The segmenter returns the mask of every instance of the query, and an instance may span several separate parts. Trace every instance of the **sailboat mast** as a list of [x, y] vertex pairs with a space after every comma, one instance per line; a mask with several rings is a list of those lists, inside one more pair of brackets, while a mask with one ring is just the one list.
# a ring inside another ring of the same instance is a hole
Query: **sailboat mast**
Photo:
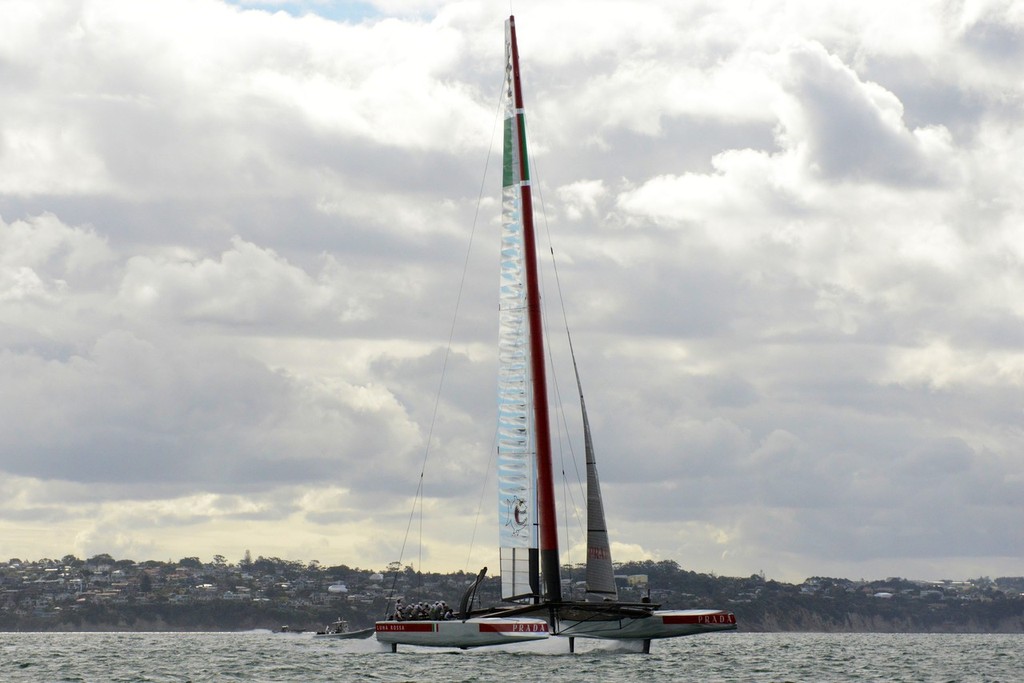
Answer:
[[529, 340], [530, 360], [533, 388], [533, 409], [537, 470], [537, 495], [538, 499], [540, 567], [544, 582], [545, 598], [550, 601], [561, 602], [560, 566], [555, 506], [550, 428], [543, 333], [540, 303], [537, 249], [533, 218], [532, 200], [525, 134], [525, 114], [523, 103], [514, 17], [510, 16], [509, 25], [511, 48], [512, 83], [517, 124], [521, 186], [521, 201]]

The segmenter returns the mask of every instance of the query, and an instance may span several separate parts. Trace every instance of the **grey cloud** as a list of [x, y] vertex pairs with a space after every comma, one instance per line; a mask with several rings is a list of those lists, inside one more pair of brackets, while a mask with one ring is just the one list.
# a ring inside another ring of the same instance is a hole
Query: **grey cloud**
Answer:
[[151, 481], [185, 491], [197, 485], [225, 491], [246, 487], [268, 488], [308, 480], [331, 480], [340, 466], [358, 473], [362, 456], [404, 447], [373, 426], [372, 414], [359, 415], [342, 401], [310, 392], [310, 388], [230, 352], [177, 345], [171, 349], [117, 330], [101, 337], [88, 353], [60, 362], [7, 354], [3, 374], [9, 378], [6, 411], [13, 419], [3, 435], [6, 470], [23, 476], [89, 482], [133, 482], [143, 492]]
[[962, 40], [970, 49], [986, 59], [1001, 62], [1004, 67], [1015, 68], [1024, 56], [1024, 31], [1019, 24], [1013, 25], [1011, 17], [989, 16], [969, 25], [963, 35]]
[[[219, 3], [149, 4], [141, 0], [99, 17], [100, 3], [40, 5], [41, 21], [22, 20], [0, 66], [6, 105], [0, 116], [0, 404], [0, 466], [10, 528], [49, 519], [87, 551], [194, 555], [162, 545], [237, 534], [241, 521], [287, 550], [303, 533], [327, 540], [346, 519], [366, 530], [345, 551], [396, 558], [430, 434], [427, 503], [462, 520], [472, 518], [493, 444], [497, 181], [492, 157], [451, 356], [445, 359], [501, 66], [500, 17], [462, 6], [444, 7], [431, 21], [394, 19], [357, 26], [230, 9]], [[748, 574], [763, 568], [872, 567], [886, 575], [946, 562], [952, 575], [1019, 549], [1019, 358], [1019, 142], [1011, 21], [990, 15], [960, 35], [938, 20], [927, 41], [881, 43], [856, 16], [782, 14], [774, 7], [680, 8], [668, 3], [631, 8], [628, 22], [613, 22], [596, 9], [583, 32], [561, 12], [522, 23], [531, 88], [527, 100], [541, 222], [551, 232], [595, 435], [611, 526], [631, 548], [722, 573]], [[572, 379], [559, 368], [560, 398], [570, 403]], [[457, 541], [438, 533], [433, 555]], [[567, 426], [578, 429], [577, 408], [567, 405]], [[180, 26], [206, 27], [183, 41]], [[555, 303], [552, 272], [544, 300]]]
[[943, 178], [942, 171], [929, 162], [921, 143], [902, 123], [902, 106], [896, 97], [875, 85], [862, 82], [853, 71], [840, 64], [837, 58], [828, 55], [820, 45], [813, 45], [790, 52], [790, 92], [797, 103], [802, 121], [785, 134], [791, 145], [806, 141], [811, 164], [830, 180], [872, 180], [909, 186], [935, 184]]

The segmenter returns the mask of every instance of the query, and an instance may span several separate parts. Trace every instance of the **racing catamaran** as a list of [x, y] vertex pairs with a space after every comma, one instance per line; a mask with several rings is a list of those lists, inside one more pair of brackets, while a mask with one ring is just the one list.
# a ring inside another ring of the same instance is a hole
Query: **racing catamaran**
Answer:
[[539, 288], [538, 261], [517, 42], [514, 16], [506, 20], [504, 146], [499, 314], [498, 449], [498, 512], [502, 600], [512, 604], [472, 613], [473, 594], [484, 572], [463, 598], [460, 611], [454, 620], [402, 621], [391, 619], [376, 623], [377, 640], [387, 643], [463, 648], [559, 636], [568, 637], [571, 650], [576, 637], [642, 641], [643, 650], [649, 653], [651, 640], [737, 629], [733, 613], [714, 609], [663, 610], [649, 602], [625, 602], [618, 599], [593, 445], [577, 368], [576, 375], [582, 413], [587, 470], [587, 552], [586, 593], [593, 600], [565, 600], [562, 595], [544, 342]]

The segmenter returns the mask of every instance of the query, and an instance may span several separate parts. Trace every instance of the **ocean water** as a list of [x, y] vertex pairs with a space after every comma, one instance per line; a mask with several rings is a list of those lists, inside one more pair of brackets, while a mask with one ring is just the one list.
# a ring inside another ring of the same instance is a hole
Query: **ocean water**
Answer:
[[516, 681], [603, 682], [620, 681], [823, 682], [832, 681], [1017, 683], [1024, 680], [1024, 635], [776, 634], [720, 633], [654, 642], [650, 655], [602, 641], [577, 641], [577, 652], [570, 655], [565, 639], [465, 651], [402, 647], [394, 654], [373, 639], [358, 641], [318, 640], [307, 634], [276, 634], [266, 631], [230, 633], [0, 633], [0, 682], [165, 682], [248, 681], [343, 682], [354, 681], [465, 682]]

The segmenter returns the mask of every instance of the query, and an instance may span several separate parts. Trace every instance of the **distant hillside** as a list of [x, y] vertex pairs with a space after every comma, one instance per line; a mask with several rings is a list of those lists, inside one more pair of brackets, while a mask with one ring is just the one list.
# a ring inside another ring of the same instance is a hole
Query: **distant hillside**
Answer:
[[[400, 595], [408, 601], [443, 599], [455, 605], [471, 576], [462, 572], [442, 575], [393, 566], [386, 572], [265, 558], [229, 564], [221, 556], [206, 564], [193, 557], [171, 562], [116, 560], [107, 554], [84, 560], [69, 555], [57, 560], [22, 561], [15, 559], [0, 565], [0, 630], [83, 631], [167, 631], [277, 629], [285, 625], [298, 629], [318, 629], [341, 617], [353, 627], [368, 626], [384, 615], [391, 600]], [[742, 631], [773, 631], [1024, 633], [1024, 577], [981, 578], [965, 582], [924, 582], [897, 578], [867, 582], [816, 576], [798, 585], [772, 581], [756, 575], [744, 578], [721, 577], [684, 570], [671, 561], [616, 564], [616, 578], [623, 599], [639, 600], [646, 596], [668, 608], [714, 607], [734, 611]], [[498, 604], [500, 594], [499, 580], [491, 577], [478, 590], [480, 604]], [[565, 594], [579, 593], [581, 567], [564, 567]]]

